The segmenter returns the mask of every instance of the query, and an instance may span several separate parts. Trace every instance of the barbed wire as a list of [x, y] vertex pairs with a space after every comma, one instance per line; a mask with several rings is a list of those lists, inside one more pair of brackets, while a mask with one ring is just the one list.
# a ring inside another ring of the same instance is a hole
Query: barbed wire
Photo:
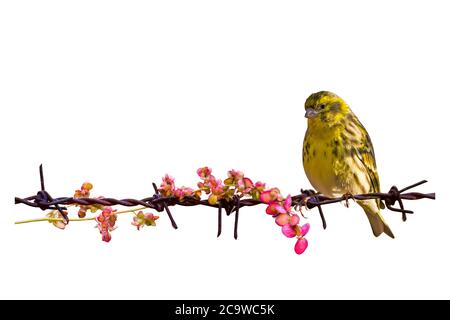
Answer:
[[[24, 198], [15, 197], [15, 204], [23, 204], [43, 210], [58, 210], [67, 225], [69, 223], [69, 219], [65, 211], [69, 205], [83, 205], [87, 206], [91, 205], [114, 206], [118, 205], [128, 207], [141, 206], [161, 212], [165, 211], [170, 219], [173, 228], [179, 229], [169, 208], [177, 205], [189, 207], [194, 206], [204, 206], [216, 208], [218, 211], [218, 238], [222, 232], [222, 211], [224, 210], [228, 216], [235, 212], [234, 235], [236, 240], [238, 237], [238, 222], [240, 209], [244, 207], [250, 207], [263, 204], [260, 200], [240, 198], [237, 194], [230, 200], [221, 199], [215, 204], [208, 203], [208, 200], [203, 200], [193, 197], [186, 197], [181, 200], [176, 197], [164, 197], [160, 194], [156, 184], [152, 184], [155, 191], [154, 195], [140, 200], [134, 199], [94, 198], [86, 198], [64, 197], [53, 198], [45, 189], [43, 170], [42, 165], [39, 167], [41, 188], [36, 195]], [[334, 203], [345, 201], [347, 206], [349, 199], [358, 200], [363, 200], [378, 199], [386, 204], [387, 209], [394, 212], [401, 213], [403, 221], [407, 221], [407, 214], [413, 214], [413, 211], [405, 209], [403, 200], [435, 199], [435, 193], [405, 192], [428, 182], [424, 180], [399, 190], [396, 186], [391, 187], [390, 191], [386, 193], [373, 193], [353, 195], [347, 194], [340, 197], [334, 198], [327, 197], [312, 190], [301, 190], [301, 193], [292, 197], [292, 205], [299, 208], [304, 207], [312, 209], [317, 207], [322, 220], [323, 228], [326, 229], [327, 225], [322, 206]], [[399, 207], [394, 207], [398, 201]]]

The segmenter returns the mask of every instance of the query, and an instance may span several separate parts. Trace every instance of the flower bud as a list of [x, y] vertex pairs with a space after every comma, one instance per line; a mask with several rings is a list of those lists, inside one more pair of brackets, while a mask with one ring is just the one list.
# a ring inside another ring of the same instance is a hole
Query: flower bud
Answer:
[[293, 227], [288, 224], [287, 224], [282, 227], [282, 232], [286, 237], [291, 238], [295, 237], [296, 235], [296, 233]]
[[275, 221], [277, 225], [281, 226], [282, 227], [288, 224], [290, 219], [289, 215], [285, 213], [283, 213], [278, 216]]
[[308, 246], [308, 242], [307, 239], [303, 238], [299, 238], [295, 246], [295, 251], [298, 255], [302, 255], [300, 254], [304, 253]]

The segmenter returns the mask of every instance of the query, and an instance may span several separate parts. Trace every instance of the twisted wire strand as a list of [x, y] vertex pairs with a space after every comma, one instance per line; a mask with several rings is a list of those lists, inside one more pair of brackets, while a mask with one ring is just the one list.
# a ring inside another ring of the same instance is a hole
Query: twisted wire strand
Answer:
[[[249, 207], [263, 204], [261, 200], [239, 198], [239, 196], [235, 196], [230, 200], [220, 199], [217, 204], [210, 204], [207, 200], [203, 200], [192, 197], [186, 197], [181, 200], [175, 197], [165, 197], [161, 196], [155, 183], [152, 183], [156, 193], [153, 196], [142, 199], [133, 199], [129, 198], [125, 199], [105, 198], [84, 198], [66, 197], [52, 198], [45, 189], [42, 165], [40, 166], [41, 190], [36, 195], [23, 198], [15, 197], [15, 204], [23, 204], [32, 207], [36, 207], [42, 210], [50, 209], [59, 211], [62, 215], [66, 223], [70, 221], [64, 211], [68, 205], [83, 205], [87, 206], [91, 205], [114, 206], [118, 205], [127, 207], [140, 206], [155, 210], [159, 212], [166, 211], [174, 228], [178, 228], [172, 215], [169, 208], [177, 205], [189, 207], [194, 206], [203, 206], [212, 207], [218, 209], [218, 237], [221, 233], [222, 208], [228, 216], [235, 212], [235, 224], [234, 235], [237, 240], [237, 233], [239, 210], [244, 207]], [[421, 185], [427, 183], [426, 179], [399, 190], [395, 185], [386, 193], [373, 193], [353, 195], [344, 195], [340, 197], [334, 198], [327, 197], [312, 190], [301, 190], [301, 193], [292, 197], [292, 205], [312, 209], [317, 207], [319, 211], [323, 224], [325, 230], [327, 226], [326, 221], [323, 213], [322, 206], [330, 204], [344, 201], [348, 204], [349, 199], [358, 200], [363, 200], [378, 199], [382, 201], [386, 204], [386, 208], [391, 211], [402, 213], [403, 221], [406, 221], [406, 214], [413, 214], [413, 211], [405, 209], [403, 200], [435, 199], [435, 193], [404, 192]], [[399, 208], [393, 206], [398, 202]]]

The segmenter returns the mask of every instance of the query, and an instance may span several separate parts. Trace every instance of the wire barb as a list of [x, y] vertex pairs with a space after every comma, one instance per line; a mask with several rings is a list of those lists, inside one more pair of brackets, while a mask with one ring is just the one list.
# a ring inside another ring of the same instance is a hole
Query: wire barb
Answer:
[[50, 209], [57, 210], [61, 215], [63, 219], [63, 223], [67, 225], [69, 221], [68, 215], [64, 212], [64, 210], [68, 210], [64, 207], [60, 207], [57, 203], [53, 207], [51, 206], [47, 206], [46, 203], [51, 202], [53, 202], [53, 198], [50, 195], [45, 189], [44, 177], [43, 170], [43, 166], [41, 163], [39, 167], [39, 171], [41, 190], [37, 193], [36, 198], [33, 202], [37, 203], [39, 208], [44, 211], [45, 210]]
[[39, 167], [40, 178], [41, 190], [44, 191], [45, 189], [44, 177], [43, 172], [43, 166], [41, 163]]
[[219, 200], [218, 217], [218, 229], [217, 238], [219, 238], [222, 232], [222, 202], [220, 201]]
[[[163, 206], [171, 222], [172, 226], [174, 229], [178, 229], [178, 227], [168, 207], [166, 202], [164, 201], [162, 201]], [[159, 189], [158, 189], [156, 184], [154, 183], [152, 183], [153, 187], [155, 191], [155, 198], [158, 198], [160, 195]], [[159, 199], [161, 199], [160, 197]]]
[[234, 234], [235, 241], [236, 240], [238, 240], [238, 224], [239, 216], [240, 202], [240, 198], [237, 196], [235, 196], [236, 207], [235, 214]]

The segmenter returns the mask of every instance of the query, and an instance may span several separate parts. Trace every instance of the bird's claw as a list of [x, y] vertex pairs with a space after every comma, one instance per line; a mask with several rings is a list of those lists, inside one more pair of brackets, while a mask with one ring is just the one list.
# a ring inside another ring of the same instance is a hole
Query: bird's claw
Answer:
[[303, 206], [307, 209], [305, 210], [310, 210], [307, 205], [309, 200], [315, 197], [311, 196], [307, 196], [303, 198], [300, 203], [300, 207]]
[[354, 196], [354, 195], [349, 192], [346, 193], [341, 196], [344, 198], [345, 202], [344, 204], [346, 208], [349, 208], [349, 199], [353, 199], [355, 202], [356, 200]]

